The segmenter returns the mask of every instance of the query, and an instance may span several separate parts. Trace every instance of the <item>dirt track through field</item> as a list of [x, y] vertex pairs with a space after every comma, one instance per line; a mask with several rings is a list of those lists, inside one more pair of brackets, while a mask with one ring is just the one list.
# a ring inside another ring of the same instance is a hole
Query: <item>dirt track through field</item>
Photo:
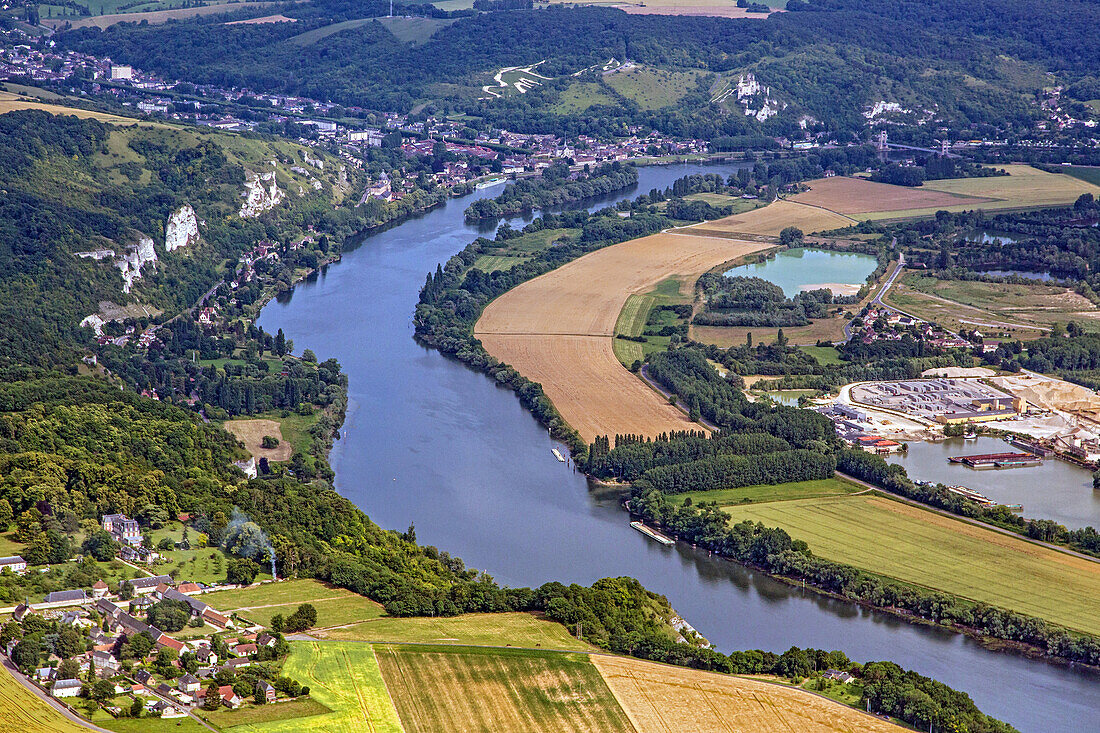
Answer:
[[677, 230], [641, 238], [593, 252], [507, 292], [486, 308], [474, 331], [489, 353], [541, 385], [565, 420], [589, 442], [597, 436], [631, 432], [652, 435], [668, 430], [700, 429], [679, 410], [629, 372], [615, 358], [612, 347], [615, 323], [628, 297], [652, 289], [658, 282], [675, 277], [693, 283], [698, 276], [714, 267], [769, 247], [766, 243], [692, 235], [691, 230]]
[[683, 730], [698, 733], [771, 733], [775, 731], [806, 733], [834, 733], [853, 731], [872, 733], [900, 733], [904, 728], [804, 691], [750, 679], [657, 664], [638, 660], [594, 655], [592, 660], [638, 733], [678, 733]]

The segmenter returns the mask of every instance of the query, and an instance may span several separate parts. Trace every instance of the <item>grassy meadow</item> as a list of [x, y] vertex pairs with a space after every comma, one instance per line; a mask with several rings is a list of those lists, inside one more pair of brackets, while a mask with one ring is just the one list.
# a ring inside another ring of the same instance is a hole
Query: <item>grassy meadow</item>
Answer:
[[322, 631], [325, 638], [335, 640], [410, 643], [428, 643], [442, 645], [501, 646], [584, 651], [593, 649], [590, 645], [576, 639], [560, 624], [542, 619], [530, 613], [474, 613], [453, 617], [432, 618], [428, 617], [403, 618], [381, 617], [353, 625]]
[[741, 504], [784, 501], [846, 495], [858, 491], [862, 488], [848, 481], [838, 478], [794, 482], [772, 485], [760, 485], [710, 491], [686, 492], [669, 496], [674, 501], [681, 504], [688, 499], [697, 504], [703, 502], [716, 502], [723, 507]]

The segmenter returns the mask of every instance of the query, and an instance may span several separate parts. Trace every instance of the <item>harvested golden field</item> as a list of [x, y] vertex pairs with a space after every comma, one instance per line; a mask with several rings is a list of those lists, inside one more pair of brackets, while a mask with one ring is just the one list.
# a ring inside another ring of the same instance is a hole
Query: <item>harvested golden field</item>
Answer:
[[597, 436], [630, 433], [654, 435], [662, 432], [702, 428], [699, 424], [690, 422], [687, 415], [629, 371], [614, 356], [612, 338], [605, 336], [532, 335], [478, 335], [489, 353], [514, 367], [530, 379], [540, 383], [563, 418], [589, 442]]
[[507, 363], [532, 380], [540, 383], [565, 420], [588, 441], [598, 435], [622, 433], [652, 434], [691, 427], [685, 416], [623, 367], [614, 356], [612, 342], [616, 321], [630, 295], [649, 291], [655, 284], [673, 278], [693, 281], [706, 270], [767, 248], [768, 244], [686, 234], [661, 233], [598, 250], [521, 285], [488, 304], [474, 331], [490, 354]]
[[374, 649], [383, 676], [406, 733], [481, 733], [488, 730], [494, 733], [633, 733], [632, 725], [587, 655], [520, 650], [378, 645]]
[[893, 219], [933, 215], [938, 208], [954, 212], [972, 209], [993, 210], [1013, 210], [1059, 206], [1071, 204], [1082, 194], [1089, 193], [1100, 196], [1100, 186], [1060, 173], [1048, 173], [1026, 165], [1005, 165], [1008, 176], [939, 180], [926, 182], [921, 188], [925, 190], [986, 199], [975, 204], [958, 204], [946, 206], [903, 209], [886, 212], [873, 212], [861, 215], [860, 219]]
[[685, 233], [705, 234], [712, 233], [723, 235], [735, 234], [778, 236], [782, 229], [792, 226], [800, 229], [806, 234], [850, 226], [855, 220], [837, 213], [813, 206], [781, 199], [759, 209], [713, 221], [697, 224], [679, 231]]
[[93, 27], [104, 29], [118, 23], [127, 22], [139, 23], [146, 20], [149, 24], [162, 24], [172, 20], [232, 12], [248, 9], [264, 7], [275, 4], [271, 2], [239, 2], [207, 5], [195, 7], [143, 12], [107, 14], [76, 19], [48, 19], [43, 22], [56, 28], [64, 24], [69, 24], [72, 28]]
[[[262, 419], [240, 419], [226, 421], [223, 427], [244, 443], [247, 451], [257, 459], [265, 457], [271, 462], [280, 462], [290, 460], [293, 450], [291, 444], [284, 439], [282, 435], [280, 424], [274, 420]], [[264, 436], [271, 436], [279, 440], [278, 446], [270, 449], [262, 448], [262, 440]]]
[[[716, 326], [691, 325], [691, 338], [702, 343], [713, 344], [722, 348], [746, 344], [747, 334], [752, 333], [754, 344], [772, 344], [777, 340], [779, 328], [774, 327]], [[812, 345], [821, 340], [833, 342], [842, 340], [844, 336], [844, 325], [848, 320], [842, 317], [828, 317], [812, 321], [809, 325], [783, 328], [784, 336], [794, 345]]]
[[770, 733], [777, 731], [816, 733], [898, 733], [904, 729], [889, 722], [799, 689], [786, 687], [746, 678], [663, 665], [645, 661], [599, 655], [592, 657], [592, 662], [599, 671], [638, 733], [679, 733], [686, 730], [695, 733]]
[[810, 190], [793, 196], [788, 200], [827, 209], [844, 214], [853, 214], [923, 208], [942, 207], [967, 204], [974, 205], [985, 199], [933, 190], [923, 187], [907, 187], [874, 182], [864, 179], [845, 177], [834, 177], [809, 181]]

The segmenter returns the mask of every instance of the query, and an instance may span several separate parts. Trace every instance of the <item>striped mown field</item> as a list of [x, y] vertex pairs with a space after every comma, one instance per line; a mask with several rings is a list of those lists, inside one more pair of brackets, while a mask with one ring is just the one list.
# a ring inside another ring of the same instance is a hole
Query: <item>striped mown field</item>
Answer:
[[904, 581], [1045, 619], [1062, 626], [1094, 634], [1100, 633], [1100, 564], [1072, 556], [875, 494], [772, 502], [722, 507], [732, 516], [731, 523], [749, 519], [787, 530], [793, 538], [805, 540], [816, 555]]
[[378, 660], [406, 733], [479, 733], [483, 731], [527, 733], [634, 733], [633, 727], [596, 668], [586, 655], [537, 651], [386, 645], [375, 646]]

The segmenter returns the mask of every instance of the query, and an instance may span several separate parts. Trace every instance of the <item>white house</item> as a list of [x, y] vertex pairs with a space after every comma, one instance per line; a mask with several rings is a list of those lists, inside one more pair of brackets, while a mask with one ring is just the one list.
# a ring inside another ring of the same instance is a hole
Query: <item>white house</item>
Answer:
[[79, 679], [56, 680], [51, 688], [51, 695], [56, 698], [61, 698], [78, 696], [83, 684]]

